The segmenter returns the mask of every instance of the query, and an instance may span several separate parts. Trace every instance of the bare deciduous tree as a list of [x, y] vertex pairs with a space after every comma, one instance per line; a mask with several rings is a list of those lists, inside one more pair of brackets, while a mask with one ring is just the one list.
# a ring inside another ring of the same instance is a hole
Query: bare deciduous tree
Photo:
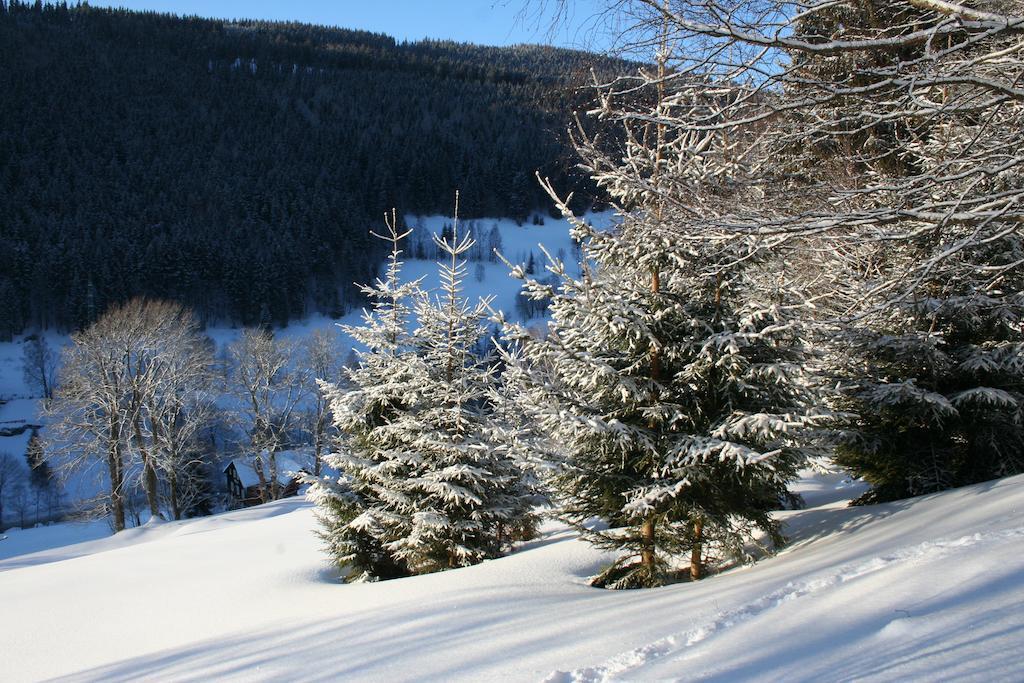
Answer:
[[143, 437], [150, 442], [155, 463], [167, 482], [169, 506], [174, 519], [180, 519], [184, 510], [191, 506], [202, 489], [202, 482], [197, 479], [197, 470], [202, 463], [200, 439], [201, 433], [210, 422], [215, 399], [212, 388], [214, 374], [213, 359], [209, 340], [199, 335], [195, 322], [190, 318], [189, 323], [178, 328], [178, 334], [172, 338], [159, 359], [160, 370], [154, 378], [158, 381], [146, 395], [143, 409], [145, 430]]
[[178, 465], [185, 442], [182, 437], [193, 435], [204, 418], [203, 409], [196, 409], [209, 377], [211, 363], [209, 349], [202, 341], [192, 313], [177, 303], [136, 299], [108, 310], [89, 328], [72, 336], [72, 343], [64, 351], [65, 376], [50, 407], [53, 429], [51, 451], [60, 454], [59, 465], [64, 474], [105, 462], [110, 489], [109, 500], [116, 532], [125, 528], [125, 500], [133, 475], [139, 475], [152, 517], [161, 516], [159, 498], [160, 472], [173, 472]]
[[314, 475], [319, 477], [321, 473], [323, 456], [331, 423], [327, 398], [320, 386], [321, 382], [336, 383], [341, 373], [341, 356], [337, 335], [331, 331], [316, 329], [303, 342], [302, 363], [312, 376], [308, 386], [312, 400], [311, 428], [314, 456]]
[[660, 71], [642, 66], [634, 76], [599, 85], [600, 101], [592, 113], [621, 130], [620, 145], [582, 129], [576, 134], [592, 175], [604, 183], [632, 184], [638, 201], [655, 192], [667, 206], [703, 224], [688, 240], [724, 243], [743, 239], [759, 250], [786, 250], [819, 265], [827, 257], [831, 268], [794, 269], [785, 276], [803, 276], [805, 287], [828, 287], [838, 314], [908, 298], [929, 282], [966, 280], [997, 291], [1022, 270], [1021, 226], [1024, 221], [1024, 92], [1020, 85], [1024, 72], [1024, 5], [1018, 0], [964, 4], [934, 0], [608, 0], [607, 9], [623, 23], [623, 45], [669, 67]]
[[25, 384], [41, 393], [43, 398], [48, 401], [52, 398], [54, 388], [57, 382], [57, 371], [56, 356], [43, 335], [30, 335], [25, 340], [23, 346], [23, 373]]
[[49, 408], [50, 425], [48, 451], [57, 455], [58, 470], [65, 479], [73, 472], [87, 469], [101, 464], [105, 466], [109, 492], [107, 503], [115, 532], [126, 528], [125, 508], [126, 482], [129, 464], [126, 453], [126, 418], [122, 403], [125, 391], [124, 381], [118, 368], [120, 361], [118, 351], [94, 326], [74, 335], [71, 344], [63, 351], [63, 361], [67, 370]]
[[281, 498], [283, 491], [276, 455], [288, 443], [290, 431], [296, 428], [300, 418], [299, 411], [308, 385], [309, 375], [307, 369], [295, 367], [295, 351], [292, 344], [277, 338], [266, 329], [247, 329], [229, 349], [234, 368], [230, 386], [237, 403], [237, 418], [249, 437], [249, 456], [260, 483], [261, 498], [264, 502]]

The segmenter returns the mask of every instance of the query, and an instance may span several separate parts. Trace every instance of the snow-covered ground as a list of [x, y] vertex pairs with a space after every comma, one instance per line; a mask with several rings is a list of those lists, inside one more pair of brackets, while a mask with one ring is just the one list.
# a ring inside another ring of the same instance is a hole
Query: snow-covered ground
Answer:
[[[64, 680], [525, 680], [680, 679], [802, 681], [873, 680], [1023, 680], [1024, 672], [1024, 477], [1015, 477], [917, 499], [873, 507], [849, 508], [835, 499], [857, 494], [858, 488], [835, 478], [815, 477], [800, 487], [820, 507], [782, 513], [792, 544], [778, 556], [693, 583], [641, 591], [605, 591], [585, 585], [606, 559], [555, 523], [546, 526], [543, 537], [508, 557], [465, 569], [374, 584], [342, 585], [318, 548], [310, 506], [298, 498], [188, 522], [177, 522], [0, 561], [0, 680], [15, 681], [60, 677]], [[33, 534], [54, 533], [52, 528], [18, 532], [0, 543], [29, 548]]]

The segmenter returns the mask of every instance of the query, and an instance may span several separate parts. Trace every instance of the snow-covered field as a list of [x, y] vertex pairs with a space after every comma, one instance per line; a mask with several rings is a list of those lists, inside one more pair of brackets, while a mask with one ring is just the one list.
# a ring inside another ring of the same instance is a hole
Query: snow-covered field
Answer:
[[[815, 508], [782, 513], [793, 544], [778, 556], [695, 583], [641, 591], [605, 591], [585, 585], [606, 559], [559, 526], [549, 523], [543, 536], [511, 556], [466, 569], [375, 584], [341, 585], [319, 549], [309, 504], [295, 499], [202, 519], [143, 528], [122, 535], [0, 560], [0, 680], [17, 681], [59, 677], [65, 680], [527, 680], [677, 679], [803, 681], [874, 680], [1024, 680], [1024, 477], [1016, 477], [908, 501], [866, 508], [848, 508], [834, 499], [856, 494], [857, 488], [833, 478], [816, 477], [801, 484]], [[30, 548], [33, 535], [55, 532], [50, 528], [13, 533], [0, 547]]]

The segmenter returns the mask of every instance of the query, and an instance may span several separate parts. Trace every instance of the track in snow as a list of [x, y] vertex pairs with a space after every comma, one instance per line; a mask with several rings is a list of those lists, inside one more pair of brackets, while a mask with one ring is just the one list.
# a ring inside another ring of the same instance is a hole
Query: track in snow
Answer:
[[621, 653], [599, 665], [580, 668], [570, 671], [555, 671], [544, 679], [544, 683], [598, 683], [629, 678], [638, 670], [652, 662], [684, 653], [686, 649], [709, 638], [722, 631], [792, 601], [824, 591], [899, 564], [939, 559], [960, 553], [978, 546], [999, 545], [1024, 538], [1024, 526], [1001, 531], [971, 534], [952, 539], [924, 542], [861, 562], [844, 565], [813, 579], [791, 583], [739, 608], [723, 611], [704, 624], [686, 631], [667, 636], [644, 646]]

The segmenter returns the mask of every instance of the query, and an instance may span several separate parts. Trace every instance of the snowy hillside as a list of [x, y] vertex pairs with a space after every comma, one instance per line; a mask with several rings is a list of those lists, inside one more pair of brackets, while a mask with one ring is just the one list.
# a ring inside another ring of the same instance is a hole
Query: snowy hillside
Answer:
[[[834, 498], [857, 493], [832, 479], [805, 481], [801, 487], [816, 508], [782, 513], [793, 545], [776, 557], [691, 584], [640, 591], [605, 591], [584, 585], [605, 559], [565, 530], [550, 524], [542, 537], [511, 556], [468, 568], [375, 584], [341, 585], [319, 550], [310, 507], [297, 498], [190, 522], [167, 523], [106, 539], [0, 560], [0, 642], [4, 643], [1, 679], [14, 682], [66, 675], [66, 680], [294, 680], [533, 680], [674, 679], [819, 681], [824, 680], [1020, 680], [1024, 673], [1020, 652], [1024, 635], [1023, 476], [912, 500], [866, 508], [848, 508]], [[0, 552], [30, 547], [32, 537], [52, 529], [16, 532], [0, 543]]]

